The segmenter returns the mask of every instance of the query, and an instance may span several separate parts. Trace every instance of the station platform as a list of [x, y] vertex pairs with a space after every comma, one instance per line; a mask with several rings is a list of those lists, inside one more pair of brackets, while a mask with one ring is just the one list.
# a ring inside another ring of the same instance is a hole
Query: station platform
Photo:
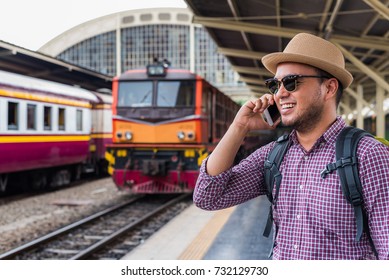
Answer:
[[139, 246], [122, 258], [126, 260], [244, 260], [269, 260], [269, 254], [272, 244], [272, 237], [266, 238], [262, 236], [268, 215], [269, 203], [265, 195], [257, 198], [240, 205], [223, 210], [213, 211], [205, 211], [200, 209], [193, 205], [189, 207]]

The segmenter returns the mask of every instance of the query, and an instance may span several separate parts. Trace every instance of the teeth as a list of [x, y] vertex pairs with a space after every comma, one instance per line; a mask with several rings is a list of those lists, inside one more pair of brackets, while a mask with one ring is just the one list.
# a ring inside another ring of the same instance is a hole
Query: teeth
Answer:
[[281, 106], [283, 109], [292, 108], [296, 105], [292, 104], [288, 103], [290, 104], [282, 104]]

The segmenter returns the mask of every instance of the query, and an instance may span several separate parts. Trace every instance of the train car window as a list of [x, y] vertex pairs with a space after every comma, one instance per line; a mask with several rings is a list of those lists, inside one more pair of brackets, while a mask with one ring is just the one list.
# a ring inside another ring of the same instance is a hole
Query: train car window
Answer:
[[65, 108], [58, 108], [58, 130], [64, 131], [65, 129]]
[[194, 105], [194, 91], [195, 85], [194, 81], [159, 81], [157, 89], [157, 106], [162, 107], [190, 107]]
[[27, 104], [27, 129], [30, 130], [36, 130], [36, 116], [37, 106], [33, 104]]
[[51, 130], [52, 128], [52, 108], [47, 106], [44, 106], [44, 130]]
[[152, 105], [152, 99], [153, 85], [152, 81], [133, 81], [129, 82], [123, 82], [119, 83], [118, 96], [118, 107], [147, 107]]
[[78, 131], [82, 131], [83, 127], [82, 125], [83, 121], [83, 119], [82, 110], [77, 110], [76, 113], [76, 130]]
[[18, 119], [19, 111], [19, 104], [14, 102], [8, 102], [8, 129], [11, 130], [18, 130], [19, 126], [19, 117]]

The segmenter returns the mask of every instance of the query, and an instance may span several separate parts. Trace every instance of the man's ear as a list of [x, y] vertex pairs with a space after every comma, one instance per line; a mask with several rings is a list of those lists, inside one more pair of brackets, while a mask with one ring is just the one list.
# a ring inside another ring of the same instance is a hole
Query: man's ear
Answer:
[[336, 98], [337, 91], [339, 86], [339, 83], [337, 79], [335, 78], [332, 78], [328, 79], [323, 83], [326, 87], [326, 92], [325, 90], [326, 95], [325, 98], [328, 99], [332, 98]]

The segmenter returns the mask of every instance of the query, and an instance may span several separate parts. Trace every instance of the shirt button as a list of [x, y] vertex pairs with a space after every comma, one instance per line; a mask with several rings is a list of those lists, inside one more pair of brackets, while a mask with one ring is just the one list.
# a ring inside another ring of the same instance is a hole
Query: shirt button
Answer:
[[309, 156], [304, 156], [304, 160], [308, 160], [309, 158]]
[[305, 187], [303, 185], [299, 185], [299, 187], [301, 190]]
[[298, 248], [298, 245], [294, 244], [296, 245], [293, 245], [293, 248], [296, 249]]
[[301, 219], [299, 218], [301, 217], [299, 213], [296, 217], [298, 218], [296, 219]]

